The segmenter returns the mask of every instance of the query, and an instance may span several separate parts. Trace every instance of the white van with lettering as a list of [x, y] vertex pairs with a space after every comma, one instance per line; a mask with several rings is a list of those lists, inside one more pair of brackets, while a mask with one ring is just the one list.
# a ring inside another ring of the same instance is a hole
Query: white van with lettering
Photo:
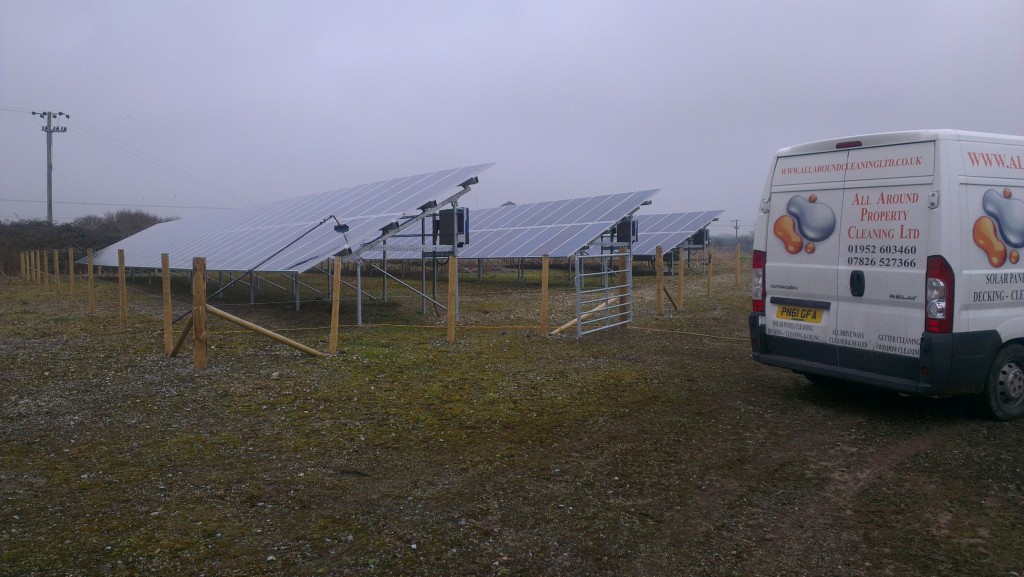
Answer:
[[815, 382], [850, 381], [931, 397], [973, 394], [995, 419], [1012, 420], [1024, 415], [1024, 137], [945, 130], [929, 130], [865, 135], [799, 145], [778, 151], [762, 198], [755, 229], [750, 333], [754, 361], [797, 371]]

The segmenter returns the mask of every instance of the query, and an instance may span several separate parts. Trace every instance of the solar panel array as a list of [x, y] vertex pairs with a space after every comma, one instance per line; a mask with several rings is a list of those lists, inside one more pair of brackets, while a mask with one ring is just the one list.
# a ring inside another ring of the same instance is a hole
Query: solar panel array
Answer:
[[708, 225], [725, 211], [719, 210], [706, 211], [648, 215], [638, 215], [638, 241], [633, 244], [632, 252], [634, 256], [655, 256], [657, 247], [661, 246], [666, 253], [683, 244], [697, 232]]
[[[442, 206], [466, 192], [459, 185], [494, 165], [490, 163], [376, 182], [308, 196], [283, 200], [248, 208], [230, 210], [203, 216], [161, 223], [99, 251], [93, 256], [97, 265], [117, 266], [117, 250], [124, 249], [126, 265], [130, 267], [160, 268], [162, 253], [168, 253], [172, 269], [192, 269], [192, 257], [201, 256], [207, 258], [207, 269], [226, 271], [302, 272], [346, 249], [354, 251], [353, 259], [362, 246], [380, 238], [382, 228], [393, 222], [405, 222], [421, 213], [420, 207], [433, 200]], [[344, 234], [335, 230], [337, 223], [345, 224], [349, 229]]]
[[[576, 254], [591, 244], [623, 218], [631, 214], [659, 191], [653, 189], [608, 195], [479, 209], [470, 211], [469, 242], [458, 251], [459, 257], [473, 259], [528, 258], [540, 257], [546, 254], [552, 257], [568, 257]], [[418, 243], [418, 239], [401, 238], [388, 240], [388, 247], [394, 251], [397, 245]], [[389, 252], [389, 257], [410, 258], [410, 252]], [[366, 259], [378, 259], [382, 256], [379, 251], [363, 254]]]

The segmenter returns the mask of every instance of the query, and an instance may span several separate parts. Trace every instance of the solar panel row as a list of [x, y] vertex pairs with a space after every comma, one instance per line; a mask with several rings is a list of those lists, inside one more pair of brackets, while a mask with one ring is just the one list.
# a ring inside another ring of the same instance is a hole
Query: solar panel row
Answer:
[[[470, 242], [459, 250], [459, 258], [484, 259], [541, 257], [546, 254], [556, 258], [572, 256], [589, 246], [620, 220], [636, 211], [646, 201], [657, 193], [656, 189], [608, 195], [481, 209], [472, 212], [470, 218]], [[403, 244], [418, 244], [418, 239], [402, 238], [388, 241], [389, 250], [395, 251]], [[362, 255], [367, 259], [380, 259], [383, 253], [376, 251]], [[399, 253], [400, 257], [409, 258], [409, 253]]]
[[682, 245], [697, 232], [707, 226], [721, 215], [724, 211], [720, 210], [648, 215], [637, 215], [639, 232], [638, 240], [632, 247], [633, 256], [652, 256], [656, 254], [656, 249], [659, 245], [666, 252]]
[[[488, 163], [360, 185], [329, 192], [278, 201], [248, 208], [225, 211], [200, 217], [161, 223], [97, 252], [93, 259], [100, 266], [117, 266], [117, 250], [124, 249], [126, 265], [130, 267], [157, 268], [161, 266], [161, 253], [169, 253], [172, 269], [190, 269], [195, 256], [206, 256], [208, 270], [279, 272], [302, 272], [346, 249], [357, 251], [360, 247], [381, 237], [381, 229], [390, 223], [419, 216], [421, 207], [431, 201], [443, 204], [461, 196], [466, 191], [458, 186], [492, 166]], [[346, 224], [347, 232], [336, 232], [334, 224]]]

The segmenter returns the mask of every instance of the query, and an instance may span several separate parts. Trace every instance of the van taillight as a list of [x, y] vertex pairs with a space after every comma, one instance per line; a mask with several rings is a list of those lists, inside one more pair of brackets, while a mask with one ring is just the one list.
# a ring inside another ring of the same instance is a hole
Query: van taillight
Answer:
[[953, 326], [954, 298], [954, 277], [952, 269], [946, 260], [940, 256], [929, 256], [927, 260], [926, 285], [926, 312], [925, 331], [929, 333], [951, 333]]
[[764, 271], [766, 260], [766, 254], [764, 251], [754, 250], [752, 257], [752, 311], [756, 313], [763, 313], [765, 309], [764, 296], [765, 298], [765, 280]]

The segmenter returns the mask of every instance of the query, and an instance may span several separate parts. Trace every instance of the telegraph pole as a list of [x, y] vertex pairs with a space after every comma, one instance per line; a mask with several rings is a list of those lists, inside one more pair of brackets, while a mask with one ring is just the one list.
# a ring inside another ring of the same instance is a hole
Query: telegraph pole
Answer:
[[41, 117], [46, 119], [46, 126], [41, 129], [46, 133], [47, 143], [47, 223], [53, 225], [52, 196], [52, 173], [53, 169], [52, 158], [52, 138], [54, 132], [66, 132], [67, 126], [53, 126], [52, 122], [54, 118], [64, 117], [70, 120], [70, 116], [62, 112], [37, 112], [33, 111], [32, 115]]

